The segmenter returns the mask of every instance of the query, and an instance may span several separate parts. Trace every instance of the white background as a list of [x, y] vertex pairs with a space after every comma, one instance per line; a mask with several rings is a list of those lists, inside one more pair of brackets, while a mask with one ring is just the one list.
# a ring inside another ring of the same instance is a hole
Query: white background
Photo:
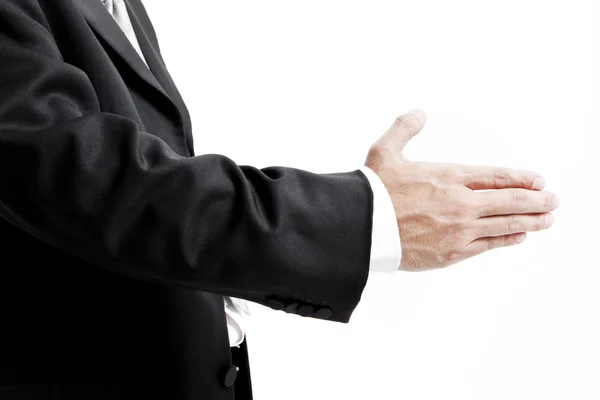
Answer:
[[600, 399], [600, 293], [598, 163], [600, 88], [600, 5], [597, 0], [543, 1], [505, 0], [332, 1], [328, 0], [280, 1], [239, 1], [145, 0], [168, 66], [192, 114], [197, 153], [219, 153], [254, 166], [284, 165], [319, 172], [354, 171], [362, 165], [369, 146], [386, 130], [396, 116], [419, 106], [430, 116], [425, 129], [407, 147], [406, 156], [413, 160], [495, 165], [536, 170], [546, 177], [547, 189], [560, 194], [562, 203], [551, 230], [531, 234], [523, 245], [494, 251], [444, 270], [422, 273], [372, 274], [349, 325], [288, 315], [253, 303], [248, 336], [255, 399], [381, 399], [438, 400]]

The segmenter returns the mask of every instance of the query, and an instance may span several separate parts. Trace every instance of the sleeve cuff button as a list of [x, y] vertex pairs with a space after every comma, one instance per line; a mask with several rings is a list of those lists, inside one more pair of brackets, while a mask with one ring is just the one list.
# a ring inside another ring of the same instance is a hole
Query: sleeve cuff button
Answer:
[[324, 319], [326, 319], [330, 317], [332, 313], [331, 309], [328, 307], [323, 307], [319, 309], [314, 313], [314, 317]]

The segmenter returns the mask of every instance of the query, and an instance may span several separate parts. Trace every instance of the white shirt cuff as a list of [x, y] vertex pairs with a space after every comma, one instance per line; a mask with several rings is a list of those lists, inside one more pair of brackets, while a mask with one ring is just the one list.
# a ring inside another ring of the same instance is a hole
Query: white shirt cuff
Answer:
[[245, 333], [247, 330], [247, 321], [243, 316], [243, 312], [250, 316], [250, 312], [245, 311], [240, 310], [240, 303], [244, 302], [244, 307], [247, 308], [244, 300], [233, 298], [228, 296], [224, 296], [224, 302], [227, 326], [229, 339], [230, 347], [239, 346], [245, 337]]
[[400, 236], [394, 208], [389, 194], [383, 183], [376, 173], [364, 165], [360, 170], [366, 177], [370, 183], [373, 194], [373, 210], [372, 239], [370, 263], [369, 271], [393, 273], [398, 270], [402, 256], [401, 247]]

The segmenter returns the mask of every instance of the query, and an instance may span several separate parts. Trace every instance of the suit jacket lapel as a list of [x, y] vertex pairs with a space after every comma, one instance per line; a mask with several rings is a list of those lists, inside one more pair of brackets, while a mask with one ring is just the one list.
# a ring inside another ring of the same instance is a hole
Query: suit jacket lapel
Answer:
[[194, 155], [194, 148], [189, 115], [185, 104], [161, 59], [157, 49], [153, 47], [143, 26], [144, 23], [150, 23], [144, 10], [138, 7], [144, 7], [134, 2], [126, 1], [129, 16], [141, 49], [148, 66], [143, 61], [114, 19], [107, 11], [101, 0], [77, 0], [77, 4], [83, 15], [97, 35], [104, 39], [109, 46], [122, 58], [135, 74], [165, 97], [179, 114], [183, 127], [189, 153]]
[[[190, 120], [185, 103], [179, 92], [164, 63], [157, 48], [153, 46], [144, 27], [152, 25], [141, 2], [126, 0], [129, 15], [141, 49], [144, 55], [150, 69], [160, 84], [168, 94], [169, 98], [177, 109], [184, 123]], [[193, 145], [193, 139], [191, 131], [191, 126], [185, 126], [184, 128], [189, 150], [192, 155], [194, 154]]]
[[[132, 70], [136, 74], [148, 84], [154, 88], [169, 99], [168, 95], [137, 53], [128, 39], [101, 2], [100, 0], [77, 0], [77, 4], [83, 15], [97, 35], [103, 38], [127, 64]], [[144, 53], [145, 58], [148, 56]]]

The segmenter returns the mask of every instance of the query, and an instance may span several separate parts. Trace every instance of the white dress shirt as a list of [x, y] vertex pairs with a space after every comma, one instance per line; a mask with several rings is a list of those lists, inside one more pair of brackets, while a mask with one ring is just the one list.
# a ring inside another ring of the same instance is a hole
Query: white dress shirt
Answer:
[[[360, 169], [369, 181], [373, 195], [373, 216], [371, 253], [369, 270], [376, 272], [386, 272], [391, 273], [396, 271], [400, 265], [401, 255], [400, 237], [392, 202], [387, 190], [378, 176], [369, 168], [365, 166]], [[244, 340], [246, 330], [244, 314], [250, 317], [251, 313], [245, 300], [224, 296], [224, 303], [230, 346], [238, 346]], [[121, 0], [99, 0], [104, 4], [133, 47], [147, 65], [146, 61], [130, 21], [125, 2]]]

